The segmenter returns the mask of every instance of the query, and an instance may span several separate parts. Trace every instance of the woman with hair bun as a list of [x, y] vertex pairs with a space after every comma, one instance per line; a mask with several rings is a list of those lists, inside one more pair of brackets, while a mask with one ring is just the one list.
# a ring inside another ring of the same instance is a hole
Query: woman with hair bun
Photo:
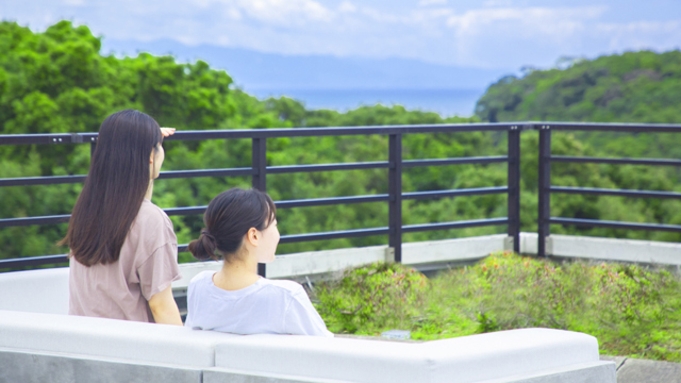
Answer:
[[202, 260], [224, 258], [223, 266], [219, 272], [204, 271], [192, 279], [189, 285], [187, 302], [188, 310], [185, 326], [199, 330], [209, 330], [240, 334], [287, 334], [333, 336], [327, 329], [322, 319], [312, 305], [308, 296], [300, 284], [292, 281], [265, 279], [257, 274], [257, 263], [268, 263], [274, 260], [276, 248], [280, 238], [277, 226], [275, 205], [267, 194], [253, 189], [248, 190], [233, 188], [217, 196], [210, 202], [204, 215], [205, 228], [198, 239], [189, 243], [189, 249], [196, 258]]
[[181, 277], [177, 261], [177, 242], [172, 223], [164, 212], [151, 202], [154, 181], [158, 176], [164, 159], [163, 138], [174, 133], [173, 128], [161, 128], [153, 118], [137, 110], [124, 110], [111, 115], [103, 121], [84, 186], [71, 215], [67, 235], [60, 243], [70, 246], [69, 301], [69, 314], [148, 322], [182, 325], [180, 314], [171, 292], [171, 283]]

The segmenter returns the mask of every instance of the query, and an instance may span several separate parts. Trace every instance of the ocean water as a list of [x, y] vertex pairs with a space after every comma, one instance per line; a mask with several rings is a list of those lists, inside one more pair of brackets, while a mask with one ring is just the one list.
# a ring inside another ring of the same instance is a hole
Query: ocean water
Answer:
[[433, 111], [444, 117], [457, 116], [468, 117], [473, 115], [476, 102], [484, 94], [484, 89], [244, 89], [248, 93], [260, 98], [287, 96], [302, 102], [309, 109], [334, 109], [342, 112], [362, 106], [380, 104], [388, 106], [395, 105], [401, 105], [410, 110]]

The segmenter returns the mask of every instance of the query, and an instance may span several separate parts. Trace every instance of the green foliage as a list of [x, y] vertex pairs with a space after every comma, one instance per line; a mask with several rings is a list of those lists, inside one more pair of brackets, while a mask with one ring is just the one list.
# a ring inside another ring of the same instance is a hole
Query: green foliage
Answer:
[[476, 113], [481, 119], [491, 121], [515, 121], [538, 120], [545, 121], [656, 122], [677, 123], [681, 121], [681, 113], [678, 109], [678, 96], [681, 91], [681, 51], [676, 50], [658, 54], [650, 51], [628, 52], [621, 55], [603, 56], [591, 61], [583, 60], [564, 70], [553, 69], [533, 71], [521, 78], [506, 76], [491, 86], [476, 106]]
[[[476, 113], [480, 119], [490, 121], [567, 121], [681, 123], [679, 100], [681, 93], [681, 51], [676, 50], [659, 54], [647, 51], [600, 57], [592, 61], [581, 60], [565, 70], [554, 69], [533, 71], [521, 78], [511, 76], [503, 78], [491, 86], [477, 104]], [[681, 134], [665, 134], [592, 132], [553, 132], [552, 137], [552, 153], [557, 155], [638, 158], [681, 158]], [[552, 167], [552, 185], [681, 192], [681, 170], [673, 167], [573, 164], [556, 163]], [[681, 201], [556, 194], [552, 201], [552, 216], [648, 223], [677, 224], [681, 223]], [[534, 231], [537, 201], [536, 184], [538, 144], [536, 134], [525, 132], [522, 138], [522, 203], [524, 208], [521, 219], [523, 230]], [[568, 226], [552, 226], [552, 232], [560, 234], [577, 234], [680, 242], [681, 234]]]
[[331, 332], [336, 332], [366, 334], [374, 334], [382, 329], [393, 328], [399, 328], [404, 325], [410, 323], [418, 312], [418, 307], [422, 300], [428, 281], [425, 276], [412, 269], [397, 263], [375, 263], [368, 266], [347, 270], [339, 281], [324, 283], [316, 287], [315, 296], [319, 303], [318, 308]]
[[[451, 118], [446, 120], [435, 114], [384, 106], [364, 107], [345, 113], [325, 110], [309, 111], [299, 102], [285, 97], [261, 101], [233, 87], [231, 77], [225, 72], [212, 69], [205, 63], [179, 64], [170, 56], [157, 57], [147, 54], [122, 58], [100, 55], [101, 42], [84, 26], [76, 27], [65, 20], [38, 34], [11, 22], [0, 23], [0, 48], [4, 54], [0, 58], [0, 124], [4, 133], [93, 132], [108, 114], [124, 108], [137, 108], [152, 115], [162, 125], [194, 130], [211, 129], [408, 124], [453, 122], [474, 122], [478, 119]], [[268, 139], [268, 165], [386, 161], [388, 140], [384, 137], [347, 136], [342, 137]], [[268, 176], [268, 191], [277, 200], [387, 193], [387, 173], [384, 169]], [[89, 165], [89, 148], [85, 146], [14, 146], [0, 147], [0, 177], [14, 177], [86, 173]], [[388, 216], [384, 202], [354, 205], [289, 209], [278, 212], [282, 234], [304, 233], [386, 225]], [[166, 142], [165, 170], [244, 167], [251, 165], [250, 140], [210, 140], [202, 142]], [[2, 217], [18, 217], [69, 213], [80, 190], [80, 185], [0, 188]], [[490, 136], [479, 133], [462, 134], [410, 135], [404, 139], [405, 157], [409, 159], [477, 155], [486, 151], [497, 153]], [[205, 205], [217, 194], [232, 186], [249, 187], [250, 179], [244, 178], [201, 178], [160, 180], [156, 182], [154, 201], [162, 207]], [[464, 218], [479, 218], [491, 214], [503, 216], [504, 197], [497, 195], [485, 199], [463, 198], [445, 206], [439, 202], [411, 202], [405, 212], [405, 222], [449, 220], [456, 214]], [[460, 173], [452, 166], [405, 174], [404, 185], [411, 190], [430, 190], [468, 185], [503, 184], [504, 174], [499, 167], [492, 175], [483, 170], [488, 166], [467, 166]], [[5, 250], [0, 257], [31, 256], [66, 252], [53, 244], [64, 235], [65, 224], [53, 227], [17, 228], [0, 231], [0, 242]], [[384, 236], [281, 245], [280, 253], [338, 247], [385, 244]], [[202, 227], [201, 216], [171, 217], [180, 243], [186, 243], [197, 236]], [[432, 233], [432, 237], [470, 235], [471, 231], [452, 233]], [[426, 233], [417, 233], [411, 239], [432, 238]], [[473, 229], [472, 233], [484, 233], [490, 229]], [[180, 261], [190, 261], [192, 257], [181, 255]], [[498, 207], [479, 206], [481, 201]]]
[[[506, 77], [491, 87], [478, 103], [478, 117], [444, 119], [434, 113], [407, 110], [401, 106], [365, 106], [344, 113], [328, 110], [308, 110], [300, 102], [285, 97], [261, 101], [234, 87], [230, 76], [200, 61], [183, 65], [170, 56], [143, 55], [121, 58], [100, 54], [101, 41], [86, 28], [63, 20], [39, 34], [11, 22], [0, 22], [0, 124], [3, 134], [93, 132], [108, 114], [129, 107], [149, 113], [163, 125], [185, 130], [418, 124], [467, 123], [488, 119], [556, 119], [610, 121], [616, 118], [629, 121], [681, 121], [676, 117], [681, 55], [677, 51], [660, 54], [637, 52], [578, 63], [565, 70], [535, 71], [521, 79]], [[314, 164], [387, 160], [388, 144], [386, 136], [342, 136], [269, 139], [267, 165]], [[268, 175], [268, 192], [277, 200], [387, 193], [387, 170], [373, 170], [277, 175]], [[681, 224], [681, 201], [566, 195], [552, 200], [553, 216]], [[557, 185], [681, 191], [681, 169], [625, 166], [555, 164], [551, 180]], [[681, 158], [681, 135], [553, 134], [553, 153], [566, 155]], [[28, 145], [24, 146], [0, 146], [0, 177], [17, 177], [86, 174], [89, 164], [88, 145]], [[351, 205], [283, 209], [278, 212], [282, 234], [290, 234], [386, 226], [388, 218], [386, 203], [367, 203]], [[502, 155], [507, 151], [504, 134], [472, 132], [453, 134], [406, 135], [403, 139], [404, 159], [416, 159], [494, 155]], [[251, 165], [250, 140], [210, 140], [202, 142], [166, 141], [165, 170], [246, 167]], [[506, 167], [501, 164], [405, 168], [402, 187], [406, 192], [506, 185]], [[406, 200], [403, 207], [403, 224], [413, 224], [506, 216], [506, 197], [500, 194], [437, 200]], [[75, 203], [81, 185], [67, 185], [0, 188], [1, 218], [67, 214]], [[250, 186], [248, 177], [222, 178], [158, 179], [153, 200], [163, 207], [206, 205], [212, 197], [232, 186]], [[53, 244], [65, 234], [66, 224], [43, 227], [22, 227], [0, 230], [1, 257], [32, 256], [66, 252]], [[522, 230], [535, 231], [537, 198], [537, 134], [525, 131], [522, 136]], [[680, 233], [634, 231], [553, 226], [554, 233], [598, 235], [681, 242]], [[385, 236], [280, 245], [280, 253], [352, 246], [386, 244]], [[498, 226], [405, 234], [406, 242], [496, 233]], [[202, 227], [201, 216], [171, 217], [181, 244], [197, 236]]]
[[681, 279], [667, 270], [634, 265], [576, 262], [559, 264], [544, 260], [522, 257], [507, 252], [492, 255], [474, 265], [443, 272], [427, 283], [418, 277], [410, 283], [401, 282], [417, 272], [402, 266], [398, 274], [392, 271], [386, 275], [383, 271], [392, 265], [378, 264], [347, 271], [341, 280], [321, 286], [317, 294], [319, 311], [332, 331], [375, 335], [392, 328], [411, 330], [413, 339], [437, 339], [510, 329], [541, 327], [585, 332], [598, 337], [602, 353], [674, 361], [681, 361], [681, 298], [678, 293], [681, 288]]

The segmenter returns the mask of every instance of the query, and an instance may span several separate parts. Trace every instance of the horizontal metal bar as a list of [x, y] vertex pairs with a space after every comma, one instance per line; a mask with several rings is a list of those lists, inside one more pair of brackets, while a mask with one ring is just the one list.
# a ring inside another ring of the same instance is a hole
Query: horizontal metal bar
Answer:
[[203, 214], [207, 208], [207, 206], [195, 206], [191, 207], [185, 207], [167, 208], [163, 209], [165, 213], [169, 216], [177, 216], [192, 215], [196, 215]]
[[[387, 194], [381, 194], [379, 195], [356, 196], [348, 197], [334, 197], [328, 198], [306, 199], [296, 200], [274, 201], [277, 208], [284, 208], [303, 207], [329, 205], [359, 203], [387, 201], [388, 199]], [[207, 206], [197, 206], [193, 207], [185, 207], [169, 208], [163, 209], [166, 214], [170, 216], [195, 215], [203, 214], [207, 208]]]
[[61, 133], [57, 134], [18, 134], [0, 135], [0, 145], [14, 145], [37, 144], [66, 144], [81, 143], [83, 142], [83, 138], [82, 134], [76, 133]]
[[576, 130], [585, 131], [605, 131], [628, 132], [670, 133], [681, 133], [681, 125], [677, 124], [650, 124], [628, 123], [594, 123], [586, 122], [582, 123], [576, 122], [531, 122], [535, 129], [547, 128], [551, 130], [568, 130], [572, 131]]
[[365, 126], [353, 127], [321, 127], [299, 128], [269, 129], [227, 130], [176, 131], [174, 135], [164, 138], [168, 141], [177, 140], [229, 139], [248, 138], [261, 138], [327, 136], [370, 135], [407, 134], [432, 133], [448, 133], [482, 131], [507, 131], [522, 124], [516, 123], [478, 123], [474, 124], [440, 124], [406, 125]]
[[[185, 131], [177, 130], [175, 134], [164, 139], [166, 141], [178, 141], [187, 140], [257, 138], [295, 137], [324, 136], [359, 135], [417, 134], [422, 133], [435, 133], [442, 132], [446, 133], [480, 131], [505, 131], [522, 125], [522, 123], [477, 123], [473, 124], [440, 124], [406, 125], [366, 126], [354, 127], [321, 127], [299, 128], [265, 129], [245, 129], [237, 130], [233, 129], [211, 130]], [[88, 143], [96, 141], [97, 133], [68, 133], [64, 134], [22, 134], [0, 135], [0, 145], [45, 144], [67, 144], [84, 142]]]
[[[194, 170], [166, 171], [159, 174], [159, 179], [191, 178], [202, 177], [213, 177], [244, 176], [251, 176], [253, 172], [252, 168], [232, 168], [230, 169], [216, 169]], [[0, 187], [13, 186], [48, 185], [57, 184], [65, 184], [80, 183], [85, 180], [86, 175], [71, 175], [67, 176], [54, 176], [30, 177], [0, 179]]]
[[586, 226], [601, 227], [621, 229], [649, 230], [654, 231], [666, 231], [681, 232], [681, 225], [649, 224], [601, 220], [581, 219], [557, 217], [551, 217], [549, 222], [552, 224], [573, 225]]
[[[378, 126], [344, 127], [320, 127], [304, 128], [220, 130], [180, 131], [164, 139], [170, 141], [218, 139], [295, 137], [357, 135], [375, 135], [466, 132], [477, 131], [506, 131], [512, 129], [518, 129], [525, 130], [529, 128], [538, 129], [545, 127], [556, 130], [612, 131], [633, 132], [670, 132], [677, 133], [681, 132], [681, 125], [675, 124], [663, 124], [583, 123], [551, 122], [527, 122], [518, 122], [461, 124], [392, 125]], [[96, 141], [97, 133], [69, 133], [64, 134], [34, 134], [0, 135], [0, 145], [43, 144], [67, 144]]]
[[470, 164], [478, 164], [497, 163], [508, 162], [508, 156], [489, 156], [487, 157], [468, 157], [458, 158], [436, 159], [407, 160], [403, 161], [403, 167], [408, 168], [418, 167], [451, 165]]
[[12, 178], [0, 179], [0, 187], [17, 186], [48, 185], [55, 184], [66, 184], [79, 183], [84, 181], [86, 177], [85, 175], [71, 175], [67, 176], [55, 176], [33, 177]]
[[[5, 227], [30, 226], [31, 225], [46, 225], [53, 224], [66, 223], [70, 220], [70, 215], [55, 215], [51, 216], [44, 216], [30, 217], [14, 218], [0, 219], [0, 228]], [[197, 206], [195, 207], [185, 207], [169, 208], [163, 209], [168, 216], [183, 215], [194, 215], [203, 214], [208, 206]]]
[[356, 203], [379, 202], [384, 201], [388, 201], [388, 194], [379, 194], [377, 195], [354, 196], [348, 197], [332, 197], [328, 198], [306, 199], [297, 200], [275, 201], [276, 208], [286, 208], [303, 207], [327, 205], [349, 204]]
[[[386, 227], [378, 227], [380, 228], [361, 229], [327, 232], [309, 233], [305, 234], [285, 235], [280, 237], [280, 243], [293, 243], [318, 240], [325, 240], [345, 238], [361, 237], [379, 235], [387, 235], [390, 230]], [[188, 244], [178, 245], [178, 252], [188, 252]]]
[[386, 227], [378, 227], [380, 228], [359, 229], [328, 232], [324, 232], [301, 234], [289, 235], [281, 236], [280, 243], [292, 243], [308, 241], [337, 239], [342, 238], [347, 238], [362, 237], [380, 235], [387, 235], [390, 230]]
[[388, 168], [389, 164], [387, 161], [378, 161], [376, 162], [348, 163], [325, 164], [313, 165], [297, 165], [275, 166], [271, 166], [267, 167], [267, 174], [276, 174], [300, 172], [320, 172], [325, 171], [346, 170], [371, 169]]
[[616, 189], [592, 188], [568, 187], [564, 187], [552, 186], [549, 191], [553, 193], [578, 194], [605, 195], [642, 198], [662, 198], [681, 199], [681, 193], [668, 192], [662, 191], [648, 191]]
[[[267, 167], [267, 172], [271, 174], [280, 174], [284, 173], [344, 170], [371, 169], [388, 168], [389, 164], [385, 162], [374, 162], [339, 164], [306, 165], [278, 166]], [[223, 177], [250, 176], [254, 174], [252, 168], [230, 168], [226, 169], [184, 170], [160, 172], [159, 179], [193, 178], [202, 177]], [[80, 183], [85, 180], [86, 175], [70, 175], [68, 176], [57, 176], [27, 177], [0, 179], [0, 187], [64, 184]], [[445, 165], [452, 164], [462, 164], [502, 162], [508, 161], [506, 157], [473, 157], [462, 159], [434, 160], [425, 160], [405, 161], [402, 165], [408, 167]], [[676, 161], [680, 166], [681, 161]]]
[[253, 169], [249, 167], [250, 168], [238, 168], [216, 169], [190, 170], [169, 171], [161, 172], [158, 179], [192, 178], [201, 177], [217, 177], [240, 176], [249, 176], [253, 175]]
[[459, 189], [436, 191], [427, 191], [403, 193], [402, 198], [405, 199], [413, 199], [417, 200], [426, 199], [433, 199], [459, 196], [480, 195], [504, 193], [508, 193], [508, 187], [502, 187], [470, 188], [468, 189]]
[[20, 258], [2, 259], [0, 261], [0, 269], [9, 268], [17, 268], [30, 267], [41, 266], [51, 264], [59, 264], [68, 262], [68, 258], [66, 254], [56, 255], [41, 256]]
[[486, 226], [506, 225], [509, 221], [507, 217], [502, 218], [482, 219], [478, 220], [458, 221], [438, 223], [407, 225], [402, 227], [403, 232], [407, 233], [412, 232], [436, 230], [458, 229], [462, 228]]
[[54, 224], [65, 223], [69, 221], [70, 215], [55, 215], [51, 216], [26, 217], [18, 218], [14, 218], [0, 219], [0, 228], [5, 227], [30, 226], [31, 225], [45, 225]]
[[[346, 204], [379, 202], [388, 201], [389, 197], [387, 194], [372, 195], [308, 199], [294, 200], [276, 201], [275, 205], [279, 208], [309, 207], [316, 206]], [[508, 187], [492, 187], [488, 188], [477, 188], [453, 190], [403, 193], [403, 199], [433, 199], [458, 196], [504, 193], [508, 191]], [[4, 227], [53, 224], [59, 223], [68, 222], [70, 215], [56, 215], [52, 216], [32, 217], [0, 219], [0, 228]], [[163, 209], [167, 215], [173, 216], [199, 215], [204, 213], [207, 206], [199, 206], [167, 208]]]
[[681, 160], [661, 159], [649, 159], [613, 158], [584, 157], [562, 156], [553, 156], [549, 159], [553, 162], [582, 163], [593, 163], [616, 164], [648, 165], [665, 166], [681, 166]]

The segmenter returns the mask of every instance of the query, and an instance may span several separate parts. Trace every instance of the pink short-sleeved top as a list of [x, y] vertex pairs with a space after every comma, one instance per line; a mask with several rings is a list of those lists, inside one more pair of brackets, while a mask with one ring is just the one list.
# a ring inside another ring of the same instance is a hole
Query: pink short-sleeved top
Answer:
[[99, 264], [88, 267], [83, 265], [71, 257], [70, 262], [69, 291], [69, 314], [75, 315], [150, 322], [154, 322], [147, 301], [154, 295], [166, 289], [172, 282], [181, 278], [177, 260], [177, 242], [172, 223], [166, 214], [149, 200], [145, 199], [142, 204], [121, 249], [119, 261], [109, 264]]

